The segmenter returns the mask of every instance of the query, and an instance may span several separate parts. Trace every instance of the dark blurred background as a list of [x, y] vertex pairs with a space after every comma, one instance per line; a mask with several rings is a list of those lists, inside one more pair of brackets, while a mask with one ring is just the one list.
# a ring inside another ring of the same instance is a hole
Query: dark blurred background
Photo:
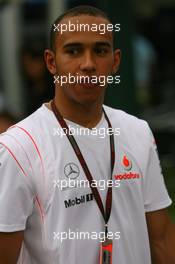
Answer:
[[[0, 0], [0, 133], [4, 131], [8, 126], [25, 117], [34, 111], [44, 102], [53, 97], [54, 91], [53, 80], [46, 70], [43, 59], [43, 51], [48, 45], [47, 39], [51, 23], [66, 9], [82, 4], [92, 5], [100, 8], [107, 12], [113, 23], [121, 23], [121, 31], [116, 34], [116, 46], [122, 50], [122, 63], [120, 69], [121, 81], [120, 85], [108, 87], [105, 103], [113, 107], [122, 109], [148, 121], [153, 131], [157, 143], [165, 179], [171, 197], [175, 203], [175, 0], [109, 0], [89, 0], [85, 1], [81, 0], [15, 0], [11, 1], [5, 0]], [[175, 220], [175, 205], [170, 207], [170, 211]]]

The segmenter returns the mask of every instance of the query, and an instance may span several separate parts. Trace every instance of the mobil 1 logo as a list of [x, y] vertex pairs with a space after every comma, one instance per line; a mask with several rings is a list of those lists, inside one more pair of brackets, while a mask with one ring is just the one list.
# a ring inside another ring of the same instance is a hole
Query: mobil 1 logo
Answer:
[[69, 199], [64, 201], [65, 208], [67, 208], [77, 205], [83, 204], [89, 202], [93, 200], [93, 194], [91, 193], [89, 194], [79, 196], [81, 197], [76, 197], [73, 199]]

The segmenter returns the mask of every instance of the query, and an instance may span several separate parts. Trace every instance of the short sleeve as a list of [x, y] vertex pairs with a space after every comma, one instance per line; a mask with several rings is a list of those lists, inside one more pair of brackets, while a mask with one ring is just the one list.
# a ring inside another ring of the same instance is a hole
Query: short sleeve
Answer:
[[150, 129], [150, 143], [149, 158], [145, 177], [144, 188], [144, 203], [145, 211], [148, 212], [159, 210], [167, 207], [171, 205], [172, 202], [168, 194], [164, 180], [162, 173], [162, 171], [158, 154], [156, 143], [152, 133]]
[[0, 144], [0, 232], [13, 232], [23, 230], [25, 229], [27, 219], [32, 212], [33, 208], [33, 196], [32, 191], [27, 181], [27, 175], [23, 169], [21, 164], [18, 161], [18, 157], [13, 153], [9, 147]]

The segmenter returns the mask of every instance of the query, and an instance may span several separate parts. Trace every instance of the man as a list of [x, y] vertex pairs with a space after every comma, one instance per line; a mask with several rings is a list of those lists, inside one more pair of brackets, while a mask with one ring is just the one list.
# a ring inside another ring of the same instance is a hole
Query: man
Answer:
[[[175, 243], [174, 228], [165, 208], [169, 206], [171, 202], [165, 187], [153, 138], [147, 123], [123, 112], [103, 106], [103, 102], [106, 86], [100, 84], [100, 76], [109, 76], [117, 72], [120, 62], [120, 49], [113, 50], [113, 33], [108, 29], [104, 34], [100, 34], [100, 25], [110, 23], [105, 14], [96, 8], [84, 6], [70, 10], [56, 20], [51, 30], [51, 49], [45, 50], [45, 59], [47, 66], [55, 81], [55, 96], [54, 101], [44, 105], [30, 116], [9, 130], [1, 137], [0, 160], [1, 164], [0, 171], [0, 263], [5, 264], [13, 264], [22, 261], [27, 264], [49, 263], [94, 264], [99, 263], [99, 256], [102, 239], [97, 235], [105, 233], [107, 239], [109, 234], [113, 241], [107, 240], [113, 250], [112, 255], [113, 263], [128, 264], [151, 264], [150, 247], [154, 264], [171, 264], [175, 263], [174, 247]], [[82, 24], [91, 26], [97, 25], [98, 30], [88, 30], [84, 32], [77, 29], [60, 33], [58, 26], [64, 25], [68, 27], [70, 23], [74, 25]], [[111, 178], [112, 188], [111, 198], [111, 187], [103, 189], [92, 187], [92, 179], [97, 183], [101, 180], [107, 181]], [[75, 82], [60, 83], [61, 76], [70, 76], [78, 76]], [[98, 133], [103, 128], [109, 132], [120, 128], [120, 133], [108, 133], [102, 140]], [[81, 135], [71, 132], [86, 129], [87, 134]], [[91, 184], [82, 186], [77, 184], [81, 180]], [[73, 187], [68, 184], [70, 179], [77, 182]], [[108, 263], [105, 253], [103, 253], [103, 263]], [[108, 196], [107, 209], [103, 210], [106, 200]], [[94, 76], [98, 76], [96, 84], [93, 80]], [[86, 239], [82, 239], [82, 234], [86, 234]], [[83, 79], [79, 77], [90, 77]], [[59, 184], [64, 182], [64, 186]]]

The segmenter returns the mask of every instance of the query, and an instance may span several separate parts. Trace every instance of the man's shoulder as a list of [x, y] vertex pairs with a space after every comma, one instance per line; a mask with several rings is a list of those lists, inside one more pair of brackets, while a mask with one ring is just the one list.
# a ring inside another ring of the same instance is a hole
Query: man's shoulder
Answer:
[[17, 152], [19, 148], [22, 149], [22, 148], [27, 149], [32, 145], [36, 145], [37, 140], [42, 130], [43, 132], [43, 123], [47, 121], [44, 120], [48, 118], [44, 116], [48, 113], [47, 112], [44, 108], [44, 105], [39, 108], [33, 113], [24, 119], [17, 123], [11, 127], [4, 133], [0, 135], [0, 144], [8, 147], [11, 149], [15, 149]]
[[22, 127], [31, 130], [38, 130], [42, 124], [42, 123], [46, 121], [47, 117], [46, 116], [47, 114], [46, 107], [43, 105], [40, 107], [34, 112], [22, 120], [20, 121], [12, 127], [9, 129], [13, 129], [15, 127]]
[[153, 141], [153, 136], [150, 128], [147, 122], [148, 121], [146, 121], [135, 116], [127, 113], [124, 111], [116, 109], [107, 106], [103, 106], [113, 127], [116, 127], [120, 129], [120, 131], [121, 139], [131, 143], [129, 144], [134, 144], [137, 142], [142, 142], [143, 145], [150, 145], [150, 142]]
[[37, 130], [41, 129], [42, 123], [45, 123], [47, 119], [47, 114], [46, 107], [43, 105], [40, 107], [34, 112], [25, 118], [21, 120], [17, 123], [9, 128], [3, 135], [9, 132], [9, 130], [12, 134], [16, 129], [17, 128], [23, 128], [23, 130], [34, 131], [39, 131]]
[[116, 122], [120, 124], [122, 127], [126, 127], [131, 126], [131, 128], [139, 128], [137, 127], [143, 128], [148, 127], [148, 123], [144, 120], [139, 118], [124, 111], [119, 109], [115, 109], [111, 107], [104, 105], [104, 109], [107, 114], [109, 118], [112, 122]]

